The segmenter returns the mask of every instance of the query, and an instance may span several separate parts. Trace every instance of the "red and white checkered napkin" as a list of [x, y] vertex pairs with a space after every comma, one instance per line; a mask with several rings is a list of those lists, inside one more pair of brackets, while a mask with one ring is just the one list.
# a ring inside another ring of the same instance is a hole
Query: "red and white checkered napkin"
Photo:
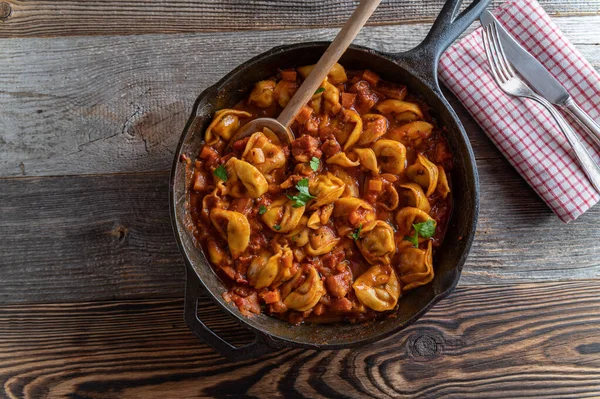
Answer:
[[[445, 51], [440, 64], [440, 78], [456, 95], [493, 142], [528, 183], [558, 216], [561, 220], [567, 223], [577, 218], [597, 202], [600, 197], [586, 177], [569, 147], [568, 143], [547, 111], [530, 100], [511, 97], [503, 93], [494, 82], [489, 70], [483, 46], [481, 27]], [[600, 121], [600, 76], [563, 34], [535, 0], [510, 0], [492, 12], [507, 30], [562, 83], [577, 103], [596, 121]], [[570, 120], [572, 126], [587, 143], [586, 147], [596, 162], [600, 161], [600, 152], [577, 124]]]

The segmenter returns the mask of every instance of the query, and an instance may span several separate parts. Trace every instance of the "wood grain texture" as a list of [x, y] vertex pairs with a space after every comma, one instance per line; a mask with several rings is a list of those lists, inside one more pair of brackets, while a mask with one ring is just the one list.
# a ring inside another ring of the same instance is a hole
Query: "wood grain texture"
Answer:
[[182, 295], [184, 270], [170, 225], [168, 210], [168, 174], [160, 174], [98, 176], [91, 178], [80, 177], [15, 179], [0, 180], [0, 287], [0, 302], [37, 302], [149, 297]]
[[[600, 281], [590, 281], [461, 288], [433, 308], [423, 319], [396, 336], [358, 349], [320, 352], [292, 349], [281, 350], [258, 359], [229, 363], [196, 339], [183, 322], [181, 300], [174, 300], [8, 306], [0, 307], [0, 384], [7, 398], [88, 398], [305, 397], [316, 398], [331, 397], [510, 398], [525, 397], [569, 398], [599, 397], [600, 386]], [[229, 325], [228, 319], [211, 304], [204, 304], [213, 326]], [[230, 337], [247, 335], [240, 327], [230, 328]]]
[[[148, 173], [103, 176], [78, 176], [0, 179], [0, 303], [35, 303], [103, 300], [130, 298], [160, 298], [183, 295], [183, 262], [176, 247], [168, 212], [168, 173]], [[481, 213], [473, 247], [459, 284], [491, 284], [596, 278], [600, 277], [600, 230], [597, 226], [600, 207], [593, 208], [575, 222], [564, 226], [504, 159], [480, 159], [478, 163], [481, 182]]]
[[[277, 45], [306, 41], [331, 39], [337, 31], [333, 29], [300, 30], [129, 36], [8, 39], [0, 41], [0, 147], [0, 177], [84, 174], [151, 171], [163, 171], [170, 168], [173, 152], [195, 99], [204, 90], [242, 62]], [[427, 23], [413, 25], [369, 27], [360, 33], [356, 42], [382, 51], [397, 52], [412, 48], [424, 37], [430, 27]], [[600, 36], [600, 16], [556, 18], [558, 25], [596, 67], [600, 69], [600, 53], [596, 38]], [[485, 136], [475, 136], [473, 145], [478, 148]], [[478, 150], [477, 157], [490, 157], [497, 153], [483, 153]]]
[[[142, 0], [130, 1], [125, 5], [117, 0], [61, 0], [57, 1], [39, 0], [12, 0], [7, 2], [11, 9], [10, 16], [0, 21], [0, 37], [62, 36], [85, 35], [159, 33], [185, 33], [205, 31], [218, 31], [256, 29], [270, 29], [341, 26], [359, 2], [355, 0], [318, 1], [314, 0], [277, 1], [214, 0], [183, 1], [173, 0]], [[384, 0], [370, 20], [369, 24], [394, 24], [410, 22], [431, 22], [442, 7], [443, 1], [395, 0]], [[577, 1], [541, 0], [540, 2], [550, 15], [596, 14], [600, 8], [595, 0]], [[493, 0], [493, 7], [502, 4], [502, 0]]]

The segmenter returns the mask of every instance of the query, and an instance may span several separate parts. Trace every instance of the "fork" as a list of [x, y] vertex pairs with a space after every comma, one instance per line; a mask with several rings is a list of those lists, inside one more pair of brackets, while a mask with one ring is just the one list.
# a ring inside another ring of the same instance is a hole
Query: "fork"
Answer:
[[592, 184], [596, 191], [600, 192], [600, 168], [594, 161], [568, 123], [552, 104], [532, 90], [515, 72], [507, 58], [500, 42], [497, 28], [495, 24], [491, 24], [483, 29], [483, 41], [485, 50], [493, 77], [497, 84], [506, 94], [517, 97], [527, 98], [537, 102], [549, 111], [561, 130], [573, 150], [576, 157], [587, 177]]

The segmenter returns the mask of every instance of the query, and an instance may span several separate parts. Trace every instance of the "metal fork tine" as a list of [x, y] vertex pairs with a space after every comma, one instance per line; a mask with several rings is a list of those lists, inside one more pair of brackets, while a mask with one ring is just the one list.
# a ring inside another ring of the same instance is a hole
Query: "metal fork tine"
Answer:
[[497, 50], [499, 61], [502, 66], [503, 71], [508, 80], [516, 75], [516, 74], [507, 58], [502, 45], [500, 41], [499, 33], [497, 27], [498, 26], [494, 23], [490, 25], [492, 37]]
[[503, 82], [507, 81], [511, 77], [504, 64], [503, 63], [504, 60], [501, 59], [500, 52], [500, 44], [492, 26], [487, 26], [486, 29], [491, 44], [492, 52], [497, 68], [497, 72], [502, 78]]
[[490, 50], [491, 57], [493, 64], [494, 69], [499, 78], [499, 81], [503, 83], [508, 79], [503, 72], [502, 66], [500, 65], [499, 61], [496, 47], [495, 47], [491, 31], [487, 26], [486, 31], [488, 43]]
[[482, 30], [482, 36], [484, 44], [484, 47], [490, 68], [492, 74], [497, 84], [501, 87], [502, 81], [497, 72], [497, 67], [495, 64], [495, 58], [492, 53], [491, 43], [490, 42], [489, 35], [486, 29]]

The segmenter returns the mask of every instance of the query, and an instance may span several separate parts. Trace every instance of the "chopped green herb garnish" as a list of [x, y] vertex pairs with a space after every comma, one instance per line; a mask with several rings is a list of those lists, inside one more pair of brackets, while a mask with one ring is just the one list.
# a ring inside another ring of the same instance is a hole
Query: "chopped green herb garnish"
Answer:
[[413, 226], [416, 232], [421, 236], [425, 238], [429, 238], [433, 236], [435, 232], [436, 226], [436, 222], [432, 219], [430, 219], [426, 221], [421, 223], [413, 224]]
[[420, 236], [424, 238], [430, 238], [434, 235], [436, 227], [436, 221], [430, 219], [421, 223], [413, 224], [413, 229], [414, 227], [415, 232], [413, 236], [405, 236], [404, 239], [410, 242], [417, 248], [419, 243], [417, 238]]
[[314, 94], [318, 94], [324, 92], [325, 90], [325, 88], [323, 87], [319, 87], [315, 92]]
[[296, 185], [296, 187], [301, 194], [308, 196], [312, 198], [316, 198], [310, 194], [309, 189], [309, 179], [307, 178], [302, 178]]
[[416, 230], [413, 236], [405, 236], [404, 239], [410, 242], [417, 248], [418, 248], [418, 233]]
[[296, 185], [296, 189], [300, 192], [298, 194], [293, 196], [291, 195], [286, 195], [290, 200], [294, 201], [293, 207], [297, 208], [300, 207], [305, 206], [307, 202], [311, 199], [315, 198], [315, 196], [311, 195], [309, 191], [309, 182], [308, 178], [304, 178], [299, 181]]
[[314, 157], [313, 156], [309, 163], [312, 170], [316, 172], [317, 171], [319, 167], [320, 161], [318, 158]]
[[228, 178], [226, 169], [223, 165], [219, 165], [214, 171], [213, 174], [220, 179], [225, 182], [226, 182]]
[[264, 215], [262, 214], [266, 213], [267, 209], [264, 205], [260, 205], [259, 208], [259, 215]]
[[357, 230], [349, 234], [349, 238], [351, 238], [356, 241], [357, 240], [359, 239], [362, 228], [362, 224], [360, 224]]
[[279, 231], [281, 228], [281, 226], [279, 225], [274, 225], [273, 228], [277, 231]]

